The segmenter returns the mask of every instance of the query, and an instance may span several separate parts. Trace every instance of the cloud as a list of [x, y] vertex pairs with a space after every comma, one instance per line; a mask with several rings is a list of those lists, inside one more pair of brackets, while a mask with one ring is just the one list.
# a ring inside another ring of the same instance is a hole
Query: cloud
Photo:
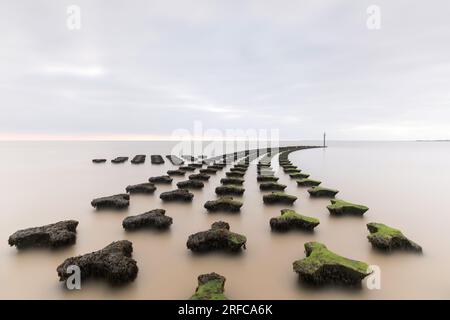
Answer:
[[89, 66], [69, 65], [65, 65], [62, 64], [58, 65], [47, 65], [38, 70], [46, 74], [53, 75], [75, 76], [86, 77], [96, 77], [101, 76], [105, 74], [105, 70], [100, 66]]
[[194, 121], [201, 120], [205, 126], [222, 131], [231, 128], [279, 129], [283, 139], [319, 139], [325, 130], [330, 139], [413, 139], [424, 137], [450, 138], [450, 128], [444, 124], [450, 120], [450, 94], [448, 90], [450, 45], [446, 40], [450, 35], [450, 26], [447, 15], [450, 3], [438, 0], [430, 4], [419, 0], [377, 1], [381, 9], [381, 29], [376, 31], [366, 29], [366, 8], [373, 3], [365, 0], [351, 2], [342, 0], [306, 1], [295, 0], [239, 1], [136, 0], [131, 2], [115, 1], [76, 1], [81, 9], [81, 30], [69, 31], [66, 24], [68, 1], [37, 0], [26, 6], [18, 1], [7, 0], [0, 2], [0, 12], [8, 15], [8, 19], [0, 19], [0, 84], [1, 102], [0, 135], [4, 137], [24, 136], [61, 137], [169, 137], [174, 130], [191, 127]]

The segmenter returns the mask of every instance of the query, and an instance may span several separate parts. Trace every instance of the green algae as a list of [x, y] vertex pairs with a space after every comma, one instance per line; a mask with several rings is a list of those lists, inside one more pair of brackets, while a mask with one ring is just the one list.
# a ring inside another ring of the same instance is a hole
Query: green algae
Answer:
[[283, 209], [280, 216], [272, 218], [270, 221], [271, 228], [277, 230], [283, 230], [296, 229], [294, 228], [300, 229], [313, 230], [320, 223], [319, 219], [299, 214], [293, 210], [287, 209]]
[[354, 260], [343, 257], [329, 250], [324, 244], [317, 242], [309, 242], [305, 244], [306, 258], [293, 262], [293, 270], [298, 273], [303, 280], [319, 284], [321, 283], [332, 282], [352, 285], [356, 284], [369, 274], [368, 269], [368, 264], [364, 262]]
[[226, 279], [222, 276], [215, 273], [200, 275], [198, 278], [198, 286], [194, 295], [189, 299], [194, 300], [228, 300], [224, 293], [224, 285]]
[[373, 246], [381, 249], [390, 250], [398, 248], [403, 249], [417, 251], [421, 252], [422, 248], [417, 244], [409, 239], [399, 230], [380, 223], [372, 223], [367, 223], [367, 227], [370, 233], [368, 236], [369, 241]]
[[356, 204], [352, 203], [339, 199], [331, 199], [331, 205], [328, 205], [327, 208], [331, 214], [352, 214], [363, 215], [367, 210], [368, 212], [369, 208], [363, 205]]
[[314, 186], [307, 190], [311, 197], [333, 197], [340, 191], [333, 189], [317, 186]]
[[302, 179], [296, 180], [298, 186], [317, 186], [321, 184], [321, 181], [316, 180], [307, 178]]

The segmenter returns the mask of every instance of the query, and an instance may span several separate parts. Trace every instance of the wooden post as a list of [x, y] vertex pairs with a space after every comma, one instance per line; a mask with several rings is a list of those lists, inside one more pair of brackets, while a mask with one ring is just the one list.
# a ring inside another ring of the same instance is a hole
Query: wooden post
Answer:
[[324, 131], [323, 138], [323, 147], [326, 147], [326, 134]]

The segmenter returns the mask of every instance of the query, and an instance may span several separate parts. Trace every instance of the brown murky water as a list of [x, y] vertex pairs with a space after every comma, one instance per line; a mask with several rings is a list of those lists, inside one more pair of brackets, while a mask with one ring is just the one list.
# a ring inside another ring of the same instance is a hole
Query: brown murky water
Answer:
[[[161, 192], [172, 189], [183, 177], [176, 177], [172, 186], [159, 186], [154, 195], [133, 196], [128, 211], [96, 211], [89, 205], [92, 198], [122, 192], [127, 185], [147, 181], [148, 177], [161, 174], [173, 166], [167, 160], [165, 165], [152, 165], [148, 159], [144, 165], [118, 164], [92, 164], [90, 160], [95, 157], [111, 158], [119, 155], [152, 154], [168, 154], [172, 142], [1, 142], [0, 147], [0, 191], [2, 206], [0, 229], [0, 298], [57, 299], [186, 299], [194, 292], [197, 275], [214, 271], [227, 277], [226, 294], [232, 299], [359, 299], [450, 298], [450, 214], [447, 202], [450, 186], [450, 145], [445, 143], [387, 142], [331, 142], [329, 149], [314, 149], [295, 152], [290, 155], [290, 160], [327, 186], [339, 189], [341, 198], [371, 207], [364, 217], [330, 217], [326, 208], [328, 199], [309, 199], [306, 188], [300, 188], [282, 172], [278, 173], [281, 183], [287, 184], [287, 192], [299, 196], [294, 207], [297, 211], [319, 218], [321, 222], [314, 233], [291, 232], [284, 234], [271, 233], [268, 220], [286, 206], [265, 206], [256, 179], [256, 168], [252, 165], [246, 174], [244, 204], [240, 214], [207, 214], [203, 206], [204, 202], [215, 197], [214, 189], [226, 170], [212, 177], [203, 190], [195, 192], [193, 204], [163, 204], [158, 197]], [[369, 290], [365, 285], [360, 289], [353, 290], [338, 288], [311, 288], [300, 285], [292, 268], [292, 262], [304, 256], [303, 244], [311, 240], [323, 242], [332, 250], [347, 257], [365, 261], [381, 268], [381, 290]], [[136, 281], [123, 287], [113, 288], [100, 281], [83, 281], [81, 291], [68, 291], [58, 280], [55, 268], [67, 257], [98, 250], [114, 240], [127, 239], [133, 242], [134, 250], [133, 257], [138, 261], [139, 273]], [[18, 229], [46, 224], [69, 218], [80, 221], [76, 245], [56, 251], [41, 249], [18, 251], [7, 244], [8, 236]], [[208, 228], [211, 223], [220, 219], [229, 222], [233, 231], [245, 234], [248, 239], [247, 250], [236, 256], [221, 254], [193, 255], [185, 246], [188, 235]], [[421, 244], [424, 249], [423, 255], [404, 253], [383, 254], [373, 250], [368, 242], [365, 224], [372, 221], [381, 222], [402, 229], [407, 236]], [[175, 220], [169, 232], [141, 231], [126, 234], [120, 223], [125, 216], [138, 214], [155, 208], [162, 208]]]

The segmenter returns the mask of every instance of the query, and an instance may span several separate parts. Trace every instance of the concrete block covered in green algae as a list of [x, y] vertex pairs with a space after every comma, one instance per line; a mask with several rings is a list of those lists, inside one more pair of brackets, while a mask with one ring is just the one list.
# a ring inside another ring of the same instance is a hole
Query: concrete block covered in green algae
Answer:
[[339, 192], [338, 190], [322, 187], [316, 186], [314, 186], [307, 190], [311, 197], [333, 197]]
[[204, 181], [208, 181], [210, 177], [210, 175], [203, 173], [200, 173], [196, 174], [192, 174], [188, 176], [190, 177], [187, 177], [191, 180], [197, 180]]
[[160, 194], [160, 198], [164, 201], [181, 201], [188, 202], [193, 200], [194, 194], [190, 193], [187, 189], [177, 189], [170, 191], [164, 192]]
[[331, 283], [347, 285], [360, 285], [362, 280], [371, 273], [368, 270], [369, 266], [364, 262], [349, 259], [341, 256], [329, 250], [324, 244], [317, 242], [309, 242], [305, 244], [306, 258], [293, 262], [293, 269], [299, 276], [302, 281], [314, 284], [324, 284]]
[[234, 172], [244, 173], [248, 170], [240, 167], [234, 167], [229, 169], [231, 170], [229, 171]]
[[186, 173], [186, 171], [181, 170], [177, 169], [175, 170], [169, 170], [167, 171], [167, 175], [172, 176], [184, 176]]
[[230, 171], [232, 172], [226, 172], [226, 176], [228, 177], [237, 178], [235, 177], [239, 178], [242, 178], [245, 174], [244, 172], [234, 171]]
[[74, 265], [79, 267], [81, 272], [80, 274], [82, 279], [95, 278], [102, 278], [113, 284], [122, 284], [134, 281], [137, 276], [138, 270], [137, 262], [132, 257], [133, 248], [131, 242], [127, 240], [123, 240], [113, 242], [107, 246], [100, 250], [81, 255], [68, 258], [61, 264], [57, 267], [57, 271], [60, 281], [65, 281], [72, 276], [72, 272], [69, 267]]
[[279, 180], [279, 178], [271, 175], [258, 175], [257, 177], [257, 181], [260, 182], [275, 182]]
[[200, 169], [199, 171], [200, 173], [209, 174], [216, 174], [218, 170], [213, 168], [203, 168], [205, 169]]
[[274, 171], [272, 170], [257, 170], [258, 177], [259, 176], [274, 176]]
[[143, 183], [134, 185], [130, 185], [126, 187], [126, 192], [129, 193], [138, 193], [149, 194], [154, 193], [155, 189], [156, 191], [156, 187], [153, 183], [147, 182], [149, 183]]
[[264, 182], [259, 185], [261, 191], [262, 190], [266, 191], [271, 190], [278, 191], [282, 191], [288, 186], [274, 182]]
[[312, 186], [317, 186], [321, 184], [321, 181], [311, 179], [307, 178], [302, 179], [296, 180], [298, 186], [303, 186], [307, 187]]
[[310, 175], [306, 173], [289, 173], [289, 176], [294, 179], [304, 179], [309, 177]]
[[242, 188], [244, 187], [237, 185], [233, 185], [229, 184], [227, 185], [223, 185], [218, 187], [217, 186], [215, 190], [216, 194], [221, 195], [241, 195], [245, 192], [245, 188]]
[[189, 299], [194, 300], [228, 300], [224, 293], [224, 285], [226, 280], [225, 277], [213, 272], [214, 273], [204, 274], [198, 276], [198, 285], [196, 289], [195, 294]]
[[302, 170], [297, 167], [298, 166], [292, 165], [287, 165], [283, 166], [280, 166], [283, 168], [284, 172], [286, 172], [290, 170], [297, 170], [301, 171]]
[[284, 172], [288, 174], [291, 173], [291, 174], [294, 173], [300, 173], [301, 171], [300, 169], [294, 168], [290, 168], [288, 169], [284, 169]]
[[171, 184], [173, 180], [169, 175], [163, 175], [161, 176], [157, 176], [151, 177], [149, 178], [149, 182], [154, 183]]
[[244, 179], [242, 178], [223, 178], [220, 180], [221, 184], [228, 185], [226, 184], [238, 185], [242, 185], [244, 183]]
[[243, 235], [231, 232], [229, 224], [222, 221], [217, 222], [214, 222], [209, 230], [198, 232], [189, 236], [187, 243], [187, 248], [196, 252], [204, 252], [218, 250], [236, 252], [245, 247], [247, 238]]
[[167, 229], [171, 226], [174, 220], [170, 217], [165, 215], [165, 209], [154, 209], [145, 213], [133, 216], [129, 216], [124, 219], [122, 223], [123, 228], [127, 230], [134, 230], [146, 228]]
[[320, 223], [319, 219], [302, 215], [298, 213], [293, 210], [287, 209], [283, 209], [280, 216], [276, 217], [270, 219], [270, 225], [273, 230], [281, 231], [285, 231], [293, 229], [298, 229], [313, 230]]
[[331, 205], [328, 205], [327, 208], [331, 214], [342, 214], [359, 215], [363, 215], [369, 208], [363, 205], [355, 204], [339, 199], [331, 199]]
[[204, 187], [204, 183], [202, 181], [194, 179], [188, 179], [190, 180], [181, 181], [177, 183], [177, 187], [181, 189], [201, 189]]
[[215, 200], [211, 200], [206, 202], [204, 206], [208, 211], [228, 211], [235, 212], [239, 211], [243, 204], [241, 201], [234, 200], [232, 197], [228, 196], [224, 196]]
[[385, 250], [399, 249], [410, 250], [414, 251], [421, 252], [422, 250], [421, 246], [410, 240], [399, 230], [385, 225], [380, 223], [368, 223], [367, 227], [370, 233], [368, 236], [369, 241], [374, 247]]
[[281, 203], [287, 204], [291, 204], [297, 200], [297, 197], [292, 195], [287, 194], [283, 192], [272, 192], [272, 193], [264, 195], [263, 198], [264, 203], [268, 204]]

